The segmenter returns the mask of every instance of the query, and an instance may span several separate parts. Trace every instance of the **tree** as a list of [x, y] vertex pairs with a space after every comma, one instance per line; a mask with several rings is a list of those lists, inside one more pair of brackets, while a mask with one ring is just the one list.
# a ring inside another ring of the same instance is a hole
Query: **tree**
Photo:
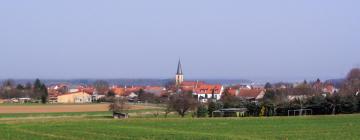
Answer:
[[208, 112], [208, 110], [205, 105], [202, 104], [197, 107], [196, 115], [198, 118], [202, 117], [206, 117]]
[[335, 115], [337, 112], [337, 110], [336, 109], [340, 107], [341, 103], [340, 105], [340, 96], [336, 94], [335, 94], [331, 96], [327, 96], [326, 99], [329, 104], [330, 102], [330, 107], [332, 111], [331, 110], [331, 114]]
[[125, 98], [118, 97], [114, 97], [112, 102], [109, 106], [109, 111], [113, 111], [115, 113], [122, 113], [128, 110], [129, 110], [130, 107], [128, 106], [127, 101]]
[[105, 95], [109, 89], [109, 85], [108, 82], [107, 82], [103, 80], [98, 80], [96, 81], [95, 81], [93, 85], [94, 85], [95, 89], [98, 93], [98, 94]]
[[41, 79], [36, 79], [34, 83], [34, 90], [40, 90], [42, 85], [41, 81], [39, 80]]
[[260, 108], [256, 103], [252, 102], [247, 102], [246, 107], [248, 109], [248, 113], [253, 116], [257, 116], [259, 114]]
[[350, 71], [347, 75], [346, 80], [351, 81], [349, 80], [360, 79], [360, 68], [354, 68], [350, 70]]
[[223, 104], [223, 107], [226, 108], [235, 108], [242, 107], [244, 106], [244, 102], [243, 102], [244, 100], [236, 96], [228, 94], [224, 94], [220, 100]]
[[356, 97], [355, 99], [353, 95], [348, 95], [346, 96], [341, 96], [340, 101], [340, 111], [338, 112], [345, 113], [352, 113], [356, 112], [357, 108], [357, 102]]
[[266, 89], [271, 89], [272, 87], [272, 85], [268, 82], [267, 82], [264, 87]]
[[360, 91], [360, 68], [354, 68], [347, 74], [346, 79], [340, 91], [341, 94], [352, 95], [353, 95]]
[[166, 105], [164, 111], [164, 117], [167, 118], [168, 114], [172, 112], [173, 111], [172, 106], [172, 105], [168, 99], [166, 102]]
[[157, 104], [162, 102], [161, 97], [158, 96], [152, 93], [150, 93], [140, 92], [142, 93], [138, 95], [138, 99], [143, 102], [148, 103], [152, 103]]
[[25, 84], [25, 89], [30, 90], [32, 89], [32, 84], [29, 82]]
[[16, 87], [17, 90], [24, 90], [25, 88], [22, 84], [18, 84]]
[[223, 106], [221, 102], [216, 102], [210, 101], [208, 104], [208, 116], [210, 117], [214, 117], [212, 115], [214, 114], [211, 114], [215, 111], [223, 108]]
[[115, 97], [115, 95], [116, 95], [114, 91], [110, 90], [109, 90], [107, 94], [108, 97]]
[[197, 105], [197, 101], [191, 96], [190, 96], [187, 94], [179, 93], [181, 94], [176, 94], [171, 96], [170, 98], [169, 105], [171, 106], [172, 110], [176, 111], [181, 117], [184, 117], [189, 110], [195, 109]]
[[48, 91], [46, 86], [44, 85], [46, 84], [42, 84], [41, 89], [41, 101], [43, 104], [47, 103], [48, 95]]
[[311, 97], [306, 100], [305, 105], [307, 109], [312, 109], [312, 113], [315, 115], [326, 114], [330, 114], [332, 111], [331, 104], [327, 102], [326, 97], [325, 97], [322, 95], [318, 95]]
[[45, 84], [41, 83], [40, 79], [36, 79], [34, 83], [33, 93], [33, 95], [34, 93], [33, 98], [40, 100], [41, 100], [41, 102], [45, 104], [47, 101], [48, 95], [47, 86], [46, 88]]

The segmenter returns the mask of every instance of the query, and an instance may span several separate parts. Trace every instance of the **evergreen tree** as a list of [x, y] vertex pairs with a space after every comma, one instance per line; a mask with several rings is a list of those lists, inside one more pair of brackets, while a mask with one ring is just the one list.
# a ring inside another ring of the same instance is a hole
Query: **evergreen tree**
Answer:
[[268, 82], [267, 82], [264, 87], [266, 89], [271, 89], [272, 87], [272, 85]]
[[44, 104], [46, 104], [48, 100], [47, 101], [48, 97], [48, 91], [46, 86], [44, 85], [46, 84], [42, 84], [40, 90], [41, 88], [40, 92], [41, 96], [41, 102]]
[[221, 103], [217, 102], [210, 101], [208, 105], [208, 115], [209, 117], [213, 117], [212, 114], [213, 112], [217, 110], [222, 109], [222, 107], [223, 107]]
[[36, 79], [34, 83], [34, 90], [37, 91], [41, 90], [41, 85], [42, 87], [41, 81], [38, 79]]
[[198, 115], [196, 116], [200, 118], [201, 117], [206, 117], [207, 116], [208, 110], [205, 105], [199, 105], [197, 109], [196, 115]]
[[45, 85], [44, 83], [43, 85], [39, 79], [36, 79], [34, 83], [34, 87], [33, 89], [35, 96], [34, 94], [34, 99], [35, 97], [37, 99], [42, 101], [40, 102], [45, 104], [47, 101], [48, 95], [48, 91], [46, 86]]

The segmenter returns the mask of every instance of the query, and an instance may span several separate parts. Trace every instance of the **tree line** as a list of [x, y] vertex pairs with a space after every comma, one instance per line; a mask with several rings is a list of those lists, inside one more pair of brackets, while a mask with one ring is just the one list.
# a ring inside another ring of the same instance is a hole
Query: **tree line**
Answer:
[[25, 85], [21, 84], [17, 84], [12, 80], [8, 79], [10, 80], [5, 80], [0, 88], [0, 98], [4, 99], [21, 98], [31, 98], [31, 102], [36, 102], [47, 103], [48, 101], [48, 91], [46, 85], [43, 83], [38, 79], [35, 80], [33, 84], [31, 83], [26, 83]]

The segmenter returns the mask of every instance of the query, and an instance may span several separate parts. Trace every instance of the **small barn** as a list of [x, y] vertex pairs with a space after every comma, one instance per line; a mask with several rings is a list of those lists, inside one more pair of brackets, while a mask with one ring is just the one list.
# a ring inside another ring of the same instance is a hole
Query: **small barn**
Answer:
[[127, 113], [113, 112], [113, 117], [114, 119], [127, 118], [129, 117], [128, 113]]
[[214, 111], [212, 114], [212, 116], [217, 117], [244, 117], [246, 116], [246, 112], [249, 110], [246, 108], [225, 108], [227, 109], [222, 109]]

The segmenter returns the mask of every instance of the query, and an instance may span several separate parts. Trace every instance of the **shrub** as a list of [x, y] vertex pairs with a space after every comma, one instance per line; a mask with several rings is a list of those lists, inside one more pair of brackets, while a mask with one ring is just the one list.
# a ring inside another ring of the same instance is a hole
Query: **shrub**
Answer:
[[208, 110], [205, 105], [199, 105], [197, 109], [196, 116], [200, 118], [201, 117], [206, 117], [208, 113]]

